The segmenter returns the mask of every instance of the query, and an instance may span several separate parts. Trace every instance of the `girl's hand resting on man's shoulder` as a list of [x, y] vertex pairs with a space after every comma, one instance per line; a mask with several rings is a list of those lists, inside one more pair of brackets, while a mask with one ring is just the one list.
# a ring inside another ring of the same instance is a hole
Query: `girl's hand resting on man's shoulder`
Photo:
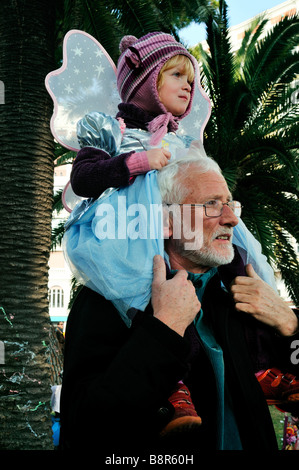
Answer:
[[158, 170], [162, 168], [167, 165], [169, 160], [171, 156], [171, 153], [165, 149], [161, 149], [156, 148], [146, 151], [146, 152], [149, 164], [151, 170]]

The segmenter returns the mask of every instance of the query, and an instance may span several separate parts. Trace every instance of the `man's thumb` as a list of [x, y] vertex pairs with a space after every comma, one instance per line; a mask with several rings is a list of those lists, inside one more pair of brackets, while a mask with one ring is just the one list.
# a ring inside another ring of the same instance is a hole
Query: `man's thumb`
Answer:
[[246, 272], [249, 278], [250, 277], [256, 279], [261, 279], [255, 271], [252, 265], [251, 264], [247, 264], [249, 265], [246, 265]]
[[166, 268], [164, 260], [161, 255], [156, 255], [154, 256], [153, 265], [153, 282], [159, 284], [163, 283], [166, 279]]

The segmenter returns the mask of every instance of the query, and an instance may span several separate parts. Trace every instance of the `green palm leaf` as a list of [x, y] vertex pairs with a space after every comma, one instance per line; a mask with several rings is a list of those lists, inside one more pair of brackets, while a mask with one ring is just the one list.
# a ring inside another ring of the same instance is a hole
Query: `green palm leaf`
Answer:
[[262, 246], [262, 250], [273, 267], [281, 271], [289, 292], [295, 303], [299, 304], [298, 287], [298, 263], [291, 239], [298, 240], [298, 102], [295, 98], [294, 81], [299, 73], [298, 53], [293, 48], [298, 45], [299, 24], [297, 16], [287, 17], [278, 23], [260, 40], [268, 21], [262, 17], [255, 20], [246, 33], [239, 51], [233, 55], [229, 41], [226, 2], [220, 2], [218, 14], [210, 17], [207, 21], [207, 40], [209, 49], [206, 53], [201, 46], [196, 49], [201, 66], [202, 82], [212, 103], [211, 117], [205, 129], [205, 145], [207, 153], [218, 162], [235, 198], [241, 201], [244, 207], [242, 218]]

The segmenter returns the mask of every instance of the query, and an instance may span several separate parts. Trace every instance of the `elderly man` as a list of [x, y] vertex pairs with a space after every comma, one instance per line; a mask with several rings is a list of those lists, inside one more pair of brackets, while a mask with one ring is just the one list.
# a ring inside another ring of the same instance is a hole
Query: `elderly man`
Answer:
[[210, 158], [197, 156], [168, 164], [159, 174], [159, 185], [165, 208], [171, 208], [165, 224], [165, 261], [159, 256], [155, 257], [151, 303], [144, 312], [136, 311], [131, 329], [127, 328], [112, 303], [86, 287], [82, 289], [70, 313], [67, 326], [64, 373], [61, 407], [61, 449], [97, 450], [109, 458], [119, 455], [136, 455], [143, 450], [163, 452], [164, 441], [160, 439], [160, 432], [172, 415], [173, 409], [168, 399], [176, 383], [183, 379], [190, 390], [194, 405], [203, 421], [195, 440], [183, 433], [175, 444], [176, 452], [225, 449], [264, 450], [276, 450], [276, 440], [266, 401], [255, 376], [250, 345], [246, 339], [246, 331], [248, 320], [265, 325], [270, 330], [272, 351], [279, 351], [287, 366], [291, 354], [290, 343], [298, 329], [298, 318], [268, 285], [259, 278], [251, 266], [247, 266], [247, 276], [237, 276], [229, 286], [231, 267], [236, 261], [241, 262], [232, 244], [233, 227], [238, 223], [239, 204], [235, 202], [217, 165]]

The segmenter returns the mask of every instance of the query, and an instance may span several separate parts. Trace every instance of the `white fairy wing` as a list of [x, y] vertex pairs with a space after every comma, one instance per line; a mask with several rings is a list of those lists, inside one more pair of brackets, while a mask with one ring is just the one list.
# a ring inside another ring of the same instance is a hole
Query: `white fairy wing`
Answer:
[[100, 111], [112, 115], [116, 115], [121, 100], [118, 93], [116, 81], [116, 67], [110, 56], [100, 43], [87, 33], [77, 30], [71, 30], [65, 35], [63, 47], [63, 65], [59, 69], [49, 73], [45, 81], [46, 87], [54, 103], [54, 110], [51, 122], [51, 130], [54, 137], [62, 146], [75, 151], [79, 150], [77, 135], [77, 122], [85, 115], [94, 111]]
[[185, 118], [180, 121], [179, 128], [177, 132], [178, 136], [189, 136], [194, 138], [203, 142], [203, 137], [204, 129], [209, 119], [211, 112], [211, 104], [209, 98], [203, 89], [200, 82], [200, 76], [198, 64], [196, 62], [196, 71], [194, 96], [193, 99], [191, 112]]

